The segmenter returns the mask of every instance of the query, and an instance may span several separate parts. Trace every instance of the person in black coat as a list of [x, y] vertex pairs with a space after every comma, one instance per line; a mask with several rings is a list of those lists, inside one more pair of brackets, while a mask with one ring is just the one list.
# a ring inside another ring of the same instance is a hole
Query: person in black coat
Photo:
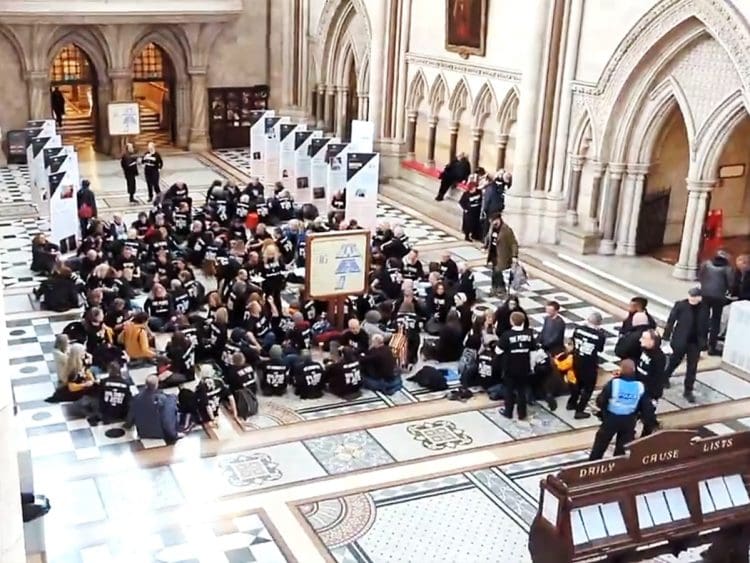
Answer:
[[476, 182], [472, 180], [468, 183], [469, 189], [463, 193], [459, 201], [459, 205], [463, 211], [462, 230], [467, 241], [478, 240], [482, 239], [481, 211], [482, 209], [482, 194], [477, 188]]
[[138, 175], [138, 161], [132, 144], [128, 143], [120, 162], [126, 181], [128, 195], [130, 203], [136, 203], [135, 197], [136, 187], [136, 179]]
[[79, 291], [70, 269], [64, 266], [62, 266], [54, 271], [48, 279], [42, 282], [39, 288], [34, 292], [37, 297], [43, 299], [43, 308], [50, 311], [62, 312], [79, 307]]
[[79, 219], [81, 231], [81, 238], [85, 237], [88, 233], [90, 220], [97, 217], [97, 206], [95, 194], [91, 189], [89, 180], [85, 179], [81, 181], [81, 186], [77, 194], [77, 211]]
[[687, 299], [676, 302], [671, 311], [664, 332], [664, 340], [670, 342], [673, 352], [666, 370], [666, 376], [667, 380], [686, 357], [686, 371], [684, 387], [684, 398], [691, 403], [697, 402], [693, 393], [697, 370], [698, 362], [702, 351], [706, 350], [709, 328], [709, 309], [702, 301], [701, 289], [696, 287], [689, 290]]
[[731, 294], [739, 300], [750, 300], [750, 255], [741, 255], [737, 258], [736, 263], [737, 270], [734, 279], [734, 285]]
[[467, 180], [471, 172], [471, 166], [465, 153], [461, 153], [445, 167], [440, 176], [441, 182], [439, 190], [435, 200], [442, 201], [448, 190], [456, 184]]
[[645, 313], [648, 320], [648, 329], [655, 329], [657, 326], [655, 320], [647, 310], [648, 302], [646, 298], [637, 296], [632, 298], [628, 306], [628, 314], [626, 318], [623, 322], [618, 333], [621, 335], [625, 334], [633, 328], [632, 318], [638, 313]]
[[160, 176], [160, 172], [163, 167], [163, 161], [161, 156], [156, 150], [154, 142], [149, 141], [147, 151], [142, 158], [144, 173], [148, 191], [149, 201], [153, 200], [155, 193], [157, 196], [161, 192], [159, 184]]
[[646, 330], [652, 330], [649, 325], [649, 320], [645, 312], [639, 312], [632, 316], [632, 328], [627, 332], [621, 335], [617, 342], [614, 350], [615, 354], [621, 359], [630, 359], [636, 362], [641, 354], [641, 347], [640, 342], [642, 334]]
[[51, 93], [51, 106], [57, 127], [62, 127], [63, 123], [63, 119], [66, 111], [66, 103], [64, 95], [57, 86], [56, 86]]

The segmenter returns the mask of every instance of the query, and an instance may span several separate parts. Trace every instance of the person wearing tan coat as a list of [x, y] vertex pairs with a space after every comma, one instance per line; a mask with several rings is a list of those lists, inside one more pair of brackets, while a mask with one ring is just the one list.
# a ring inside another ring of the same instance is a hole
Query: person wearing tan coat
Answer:
[[504, 296], [507, 290], [503, 276], [503, 272], [511, 267], [513, 263], [518, 257], [518, 242], [514, 232], [510, 226], [505, 223], [499, 215], [492, 219], [488, 236], [488, 264], [491, 264], [493, 269], [492, 278], [492, 295], [499, 297]]

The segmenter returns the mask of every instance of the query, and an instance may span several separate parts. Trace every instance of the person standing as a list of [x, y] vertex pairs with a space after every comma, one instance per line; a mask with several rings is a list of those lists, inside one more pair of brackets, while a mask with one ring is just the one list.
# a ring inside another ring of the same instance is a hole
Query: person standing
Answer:
[[719, 250], [713, 259], [705, 261], [700, 268], [698, 276], [703, 300], [709, 312], [710, 318], [708, 345], [708, 354], [713, 356], [720, 355], [717, 346], [723, 310], [727, 302], [727, 297], [734, 285], [734, 272], [727, 251]]
[[160, 178], [160, 172], [163, 167], [163, 161], [161, 156], [156, 150], [154, 142], [149, 142], [146, 152], [142, 158], [145, 179], [147, 185], [149, 201], [153, 201], [155, 193], [157, 195], [161, 193], [159, 184]]
[[509, 269], [518, 256], [518, 243], [514, 232], [509, 225], [507, 225], [499, 215], [492, 221], [492, 229], [490, 233], [490, 240], [488, 258], [488, 263], [492, 265], [493, 270], [492, 275], [492, 294], [497, 297], [503, 297], [506, 293], [506, 286], [503, 274], [504, 271]]
[[507, 173], [501, 169], [495, 176], [494, 180], [486, 185], [484, 191], [481, 215], [485, 218], [490, 220], [497, 215], [504, 211], [505, 203], [505, 195], [506, 185], [503, 179]]
[[640, 337], [640, 355], [635, 363], [638, 379], [644, 384], [647, 395], [652, 401], [655, 409], [663, 394], [665, 377], [666, 359], [665, 355], [661, 349], [661, 340], [657, 332], [651, 328], [643, 332]]
[[663, 338], [665, 342], [670, 342], [672, 350], [672, 355], [667, 366], [665, 387], [669, 387], [668, 379], [686, 357], [686, 370], [683, 395], [688, 402], [695, 404], [696, 400], [693, 392], [697, 371], [697, 367], [701, 352], [706, 349], [709, 329], [709, 309], [703, 301], [701, 289], [696, 287], [689, 290], [687, 299], [676, 302], [671, 311], [665, 327]]
[[529, 385], [531, 372], [531, 351], [537, 347], [531, 328], [524, 328], [525, 318], [521, 312], [515, 312], [510, 315], [511, 328], [500, 337], [497, 346], [502, 351], [503, 381], [505, 388], [505, 406], [501, 413], [505, 417], [512, 418], [514, 407], [517, 403], [519, 420], [524, 420], [527, 415], [527, 389]]
[[443, 202], [446, 192], [456, 184], [466, 181], [471, 173], [471, 166], [465, 153], [460, 153], [457, 157], [448, 164], [443, 170], [440, 176], [441, 181], [439, 190], [435, 200]]
[[602, 459], [613, 437], [616, 437], [614, 456], [623, 455], [625, 446], [634, 439], [636, 422], [640, 417], [643, 421], [644, 427], [644, 435], [648, 435], [656, 426], [654, 407], [646, 392], [644, 384], [637, 379], [635, 366], [632, 360], [622, 360], [619, 375], [607, 382], [597, 400], [597, 404], [602, 410], [602, 423], [596, 435], [589, 457], [590, 461]]
[[54, 118], [58, 127], [62, 127], [65, 113], [65, 106], [66, 104], [64, 96], [56, 85], [51, 94], [51, 106]]
[[89, 224], [92, 218], [97, 217], [97, 206], [95, 194], [90, 187], [90, 182], [87, 178], [81, 181], [81, 186], [77, 194], [77, 207], [82, 239], [86, 237], [88, 233]]
[[737, 300], [744, 301], [750, 300], [750, 255], [739, 255], [736, 260], [736, 270], [734, 288], [733, 286], [732, 294]]
[[459, 204], [463, 211], [462, 229], [466, 241], [481, 240], [481, 219], [480, 219], [482, 203], [482, 193], [478, 190], [476, 181], [471, 180], [468, 185], [468, 190], [463, 193], [459, 201]]
[[553, 300], [548, 302], [545, 308], [546, 314], [544, 318], [543, 325], [539, 337], [539, 342], [543, 350], [552, 355], [555, 356], [564, 350], [565, 332], [566, 325], [564, 319], [559, 315], [560, 305], [558, 302]]
[[603, 351], [606, 339], [604, 332], [600, 328], [602, 317], [598, 312], [594, 312], [588, 318], [586, 324], [576, 327], [572, 336], [574, 343], [574, 366], [577, 382], [572, 391], [567, 406], [567, 410], [575, 410], [574, 419], [587, 419], [592, 415], [585, 410], [595, 387], [598, 374], [598, 354]]
[[132, 144], [127, 142], [125, 151], [121, 159], [121, 165], [126, 181], [130, 204], [136, 203], [135, 197], [136, 187], [136, 179], [138, 175], [138, 161]]

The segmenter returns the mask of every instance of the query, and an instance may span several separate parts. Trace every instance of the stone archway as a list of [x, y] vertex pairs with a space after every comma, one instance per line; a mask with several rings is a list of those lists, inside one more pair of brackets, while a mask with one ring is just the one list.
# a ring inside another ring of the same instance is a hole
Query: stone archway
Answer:
[[[133, 71], [134, 95], [136, 86], [139, 81], [148, 83], [148, 76], [139, 77], [135, 67], [137, 59], [147, 49], [158, 50], [165, 64], [164, 69], [158, 81], [166, 87], [169, 95], [165, 104], [163, 99], [151, 109], [158, 110], [159, 105], [163, 106], [160, 116], [160, 125], [162, 130], [170, 132], [171, 140], [175, 145], [181, 148], [187, 148], [192, 120], [192, 115], [190, 105], [190, 79], [188, 73], [188, 51], [187, 42], [178, 27], [167, 29], [151, 30], [144, 34], [136, 41], [131, 49], [130, 67]], [[172, 113], [164, 120], [163, 113]]]

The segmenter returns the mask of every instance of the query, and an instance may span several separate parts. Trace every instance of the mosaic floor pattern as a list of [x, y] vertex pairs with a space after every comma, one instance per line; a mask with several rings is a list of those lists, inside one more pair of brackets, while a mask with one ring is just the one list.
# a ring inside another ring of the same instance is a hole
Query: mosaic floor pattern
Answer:
[[[503, 561], [528, 562], [527, 533], [536, 514], [540, 480], [570, 465], [587, 459], [588, 451], [577, 451], [566, 454], [549, 456], [437, 478], [302, 504], [297, 507], [333, 560], [343, 563], [380, 562], [485, 562]], [[750, 419], [738, 419], [701, 427], [697, 430], [704, 436], [729, 434], [750, 429]], [[691, 550], [677, 558], [665, 557], [658, 560], [684, 562], [701, 561], [697, 550]], [[408, 534], [403, 530], [408, 522]]]

